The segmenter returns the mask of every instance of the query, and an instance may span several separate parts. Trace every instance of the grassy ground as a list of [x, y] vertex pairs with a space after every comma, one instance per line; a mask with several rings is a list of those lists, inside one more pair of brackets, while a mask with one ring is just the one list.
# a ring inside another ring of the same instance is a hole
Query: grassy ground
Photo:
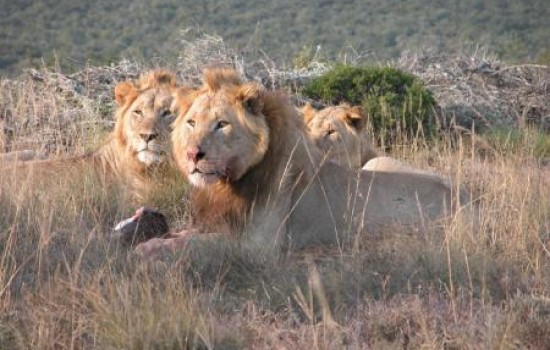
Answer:
[[[310, 252], [288, 255], [276, 261], [241, 251], [227, 242], [213, 243], [211, 260], [197, 263], [187, 257], [173, 256], [157, 262], [145, 262], [110, 240], [110, 229], [116, 221], [133, 212], [117, 189], [103, 184], [89, 168], [76, 172], [65, 169], [17, 173], [3, 172], [0, 181], [0, 348], [5, 349], [121, 349], [197, 349], [392, 348], [502, 349], [511, 348], [548, 348], [550, 341], [550, 281], [549, 270], [550, 248], [549, 219], [550, 171], [536, 155], [536, 134], [522, 130], [512, 148], [492, 147], [487, 142], [482, 149], [470, 140], [443, 141], [427, 148], [413, 142], [404, 147], [395, 146], [392, 151], [395, 156], [418, 166], [435, 170], [464, 184], [481, 201], [480, 227], [474, 230], [468, 225], [454, 225], [422, 232], [393, 232], [383, 237], [371, 237], [359, 248], [348, 251]], [[184, 207], [179, 198], [169, 198], [170, 205]]]
[[[455, 219], [443, 227], [431, 227], [418, 232], [398, 228], [384, 236], [369, 237], [354, 249], [287, 254], [277, 260], [241, 251], [237, 245], [226, 241], [212, 242], [210, 258], [206, 261], [176, 254], [154, 262], [143, 261], [110, 238], [112, 226], [135, 211], [117, 183], [106, 184], [88, 166], [0, 170], [0, 349], [341, 349], [418, 349], [469, 349], [550, 348], [550, 176], [548, 136], [535, 130], [517, 128], [509, 130], [500, 129], [481, 136], [448, 137], [429, 145], [417, 140], [402, 140], [388, 149], [388, 153], [413, 165], [438, 172], [465, 186], [479, 200], [480, 212], [477, 228]], [[95, 147], [112, 125], [111, 89], [116, 81], [135, 76], [139, 68], [108, 68], [92, 80], [53, 75], [12, 82], [0, 88], [0, 122], [5, 119], [11, 129], [6, 140], [5, 150], [32, 149], [50, 156], [82, 153]], [[167, 212], [174, 228], [183, 224], [187, 208], [182, 183], [175, 183], [148, 203]]]

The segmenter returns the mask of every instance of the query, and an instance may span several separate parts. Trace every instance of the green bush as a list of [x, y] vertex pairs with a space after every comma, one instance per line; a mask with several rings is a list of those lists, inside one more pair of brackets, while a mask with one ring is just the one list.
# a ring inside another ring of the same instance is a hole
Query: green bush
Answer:
[[319, 99], [331, 104], [348, 103], [352, 105], [361, 105], [367, 114], [376, 136], [391, 142], [395, 140], [398, 135], [415, 136], [420, 132], [428, 139], [432, 137], [437, 129], [437, 125], [434, 113], [435, 100], [419, 79], [413, 75], [391, 67], [376, 67], [370, 66], [360, 67], [340, 65], [325, 74], [312, 80], [302, 91], [304, 95], [314, 99]]

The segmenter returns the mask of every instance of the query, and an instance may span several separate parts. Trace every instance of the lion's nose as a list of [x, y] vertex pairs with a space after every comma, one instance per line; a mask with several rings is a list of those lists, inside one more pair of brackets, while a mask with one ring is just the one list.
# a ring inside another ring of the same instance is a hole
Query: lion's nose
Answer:
[[154, 133], [151, 133], [147, 134], [140, 134], [140, 136], [144, 141], [149, 142], [152, 140], [156, 139], [158, 136], [158, 134]]
[[187, 155], [188, 159], [196, 163], [203, 158], [204, 158], [205, 154], [199, 147], [194, 147], [187, 150]]

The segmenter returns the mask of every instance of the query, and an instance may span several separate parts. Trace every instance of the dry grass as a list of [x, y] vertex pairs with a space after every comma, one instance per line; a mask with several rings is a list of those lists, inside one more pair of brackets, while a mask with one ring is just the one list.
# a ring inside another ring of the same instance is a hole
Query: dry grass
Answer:
[[70, 75], [64, 74], [55, 69], [46, 68], [42, 71], [30, 70], [17, 79], [11, 80], [5, 79], [0, 82], [0, 124], [3, 141], [0, 145], [4, 151], [28, 149], [36, 151], [46, 156], [53, 155], [65, 155], [69, 153], [84, 153], [87, 148], [97, 146], [106, 132], [114, 126], [113, 113], [114, 108], [113, 93], [114, 85], [120, 80], [136, 78], [143, 69], [140, 65], [123, 60], [119, 65], [110, 67], [90, 67]]
[[[549, 348], [550, 340], [550, 169], [534, 150], [532, 130], [520, 128], [521, 138], [511, 147], [480, 143], [476, 135], [465, 139], [455, 135], [427, 147], [422, 140], [405, 140], [390, 151], [393, 155], [412, 164], [438, 172], [467, 187], [480, 203], [478, 227], [454, 221], [442, 228], [414, 232], [397, 230], [382, 237], [370, 237], [358, 248], [347, 251], [315, 251], [287, 255], [276, 260], [243, 250], [232, 241], [211, 241], [209, 260], [174, 255], [157, 262], [144, 262], [109, 239], [112, 225], [133, 211], [115, 184], [104, 184], [91, 169], [50, 169], [46, 172], [4, 171], [0, 172], [0, 349], [244, 349], [369, 349], [427, 349]], [[66, 136], [71, 139], [67, 153], [78, 153], [94, 144], [95, 128], [83, 128], [84, 120], [102, 125], [111, 108], [98, 91], [110, 91], [113, 81], [85, 97], [67, 98], [62, 90], [36, 91], [33, 77], [4, 85], [0, 93], [11, 98], [0, 109], [17, 131], [8, 140], [9, 148], [60, 149]], [[185, 212], [185, 204], [175, 195], [162, 197], [164, 207], [178, 208], [173, 213]], [[47, 122], [36, 129], [27, 126], [41, 120]], [[78, 119], [66, 119], [73, 110]], [[62, 129], [79, 136], [70, 138]], [[69, 84], [64, 75], [57, 80]], [[47, 134], [50, 127], [58, 131]]]
[[276, 261], [247, 252], [228, 242], [213, 242], [211, 258], [207, 261], [175, 256], [156, 262], [143, 262], [109, 239], [110, 226], [130, 211], [114, 188], [106, 188], [91, 172], [47, 178], [32, 176], [2, 176], [0, 195], [0, 344], [7, 349], [123, 348], [142, 349], [219, 348], [223, 349], [366, 348], [545, 348], [549, 343], [550, 286], [549, 271], [549, 170], [530, 156], [526, 144], [523, 153], [501, 154], [485, 160], [466, 145], [451, 149], [444, 141], [429, 150], [407, 151], [395, 149], [396, 155], [459, 180], [481, 198], [480, 229], [450, 225], [441, 230], [422, 232], [397, 232], [368, 240], [362, 248], [343, 252], [313, 252], [287, 256]]

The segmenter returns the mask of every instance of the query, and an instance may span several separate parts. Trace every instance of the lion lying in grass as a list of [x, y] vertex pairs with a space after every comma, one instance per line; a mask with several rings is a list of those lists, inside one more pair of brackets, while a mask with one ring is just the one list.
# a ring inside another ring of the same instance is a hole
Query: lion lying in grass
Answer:
[[171, 108], [173, 100], [173, 94], [177, 88], [175, 76], [171, 73], [161, 70], [157, 70], [144, 75], [135, 82], [128, 81], [117, 84], [115, 88], [115, 96], [118, 105], [115, 128], [107, 142], [95, 155], [102, 163], [103, 169], [114, 174], [131, 188], [136, 198], [141, 198], [151, 187], [155, 187], [164, 173], [171, 167], [170, 152], [170, 126], [175, 118]]
[[[451, 186], [430, 176], [419, 174], [388, 173], [381, 177], [375, 172], [363, 171], [359, 174], [329, 162], [325, 162], [309, 137], [302, 119], [297, 114], [286, 96], [280, 93], [266, 91], [256, 84], [243, 82], [234, 70], [218, 69], [205, 70], [203, 87], [197, 91], [185, 90], [177, 94], [176, 101], [179, 110], [172, 135], [173, 153], [178, 167], [193, 187], [191, 202], [194, 231], [205, 233], [219, 233], [240, 236], [243, 247], [266, 252], [279, 252], [283, 249], [301, 249], [313, 246], [348, 246], [357, 235], [375, 233], [397, 224], [418, 226], [425, 225], [451, 214], [457, 207], [457, 196]], [[180, 237], [169, 239], [153, 239], [139, 245], [136, 250], [146, 256], [153, 256], [167, 249], [186, 247], [198, 255], [210, 235], [189, 235], [184, 231]]]
[[92, 165], [101, 175], [110, 179], [114, 179], [128, 189], [131, 196], [137, 203], [141, 203], [150, 193], [158, 190], [158, 185], [161, 179], [172, 166], [170, 158], [170, 126], [175, 118], [171, 108], [173, 100], [173, 94], [177, 88], [175, 74], [162, 70], [155, 70], [142, 75], [138, 80], [121, 82], [116, 85], [114, 92], [117, 105], [115, 129], [108, 137], [106, 142], [95, 152], [89, 155], [53, 160], [36, 161], [14, 164], [17, 169], [26, 168], [36, 170], [42, 175], [46, 172], [52, 172], [53, 177], [58, 172], [59, 167], [72, 168], [72, 171], [79, 171], [79, 166]]
[[437, 177], [442, 181], [446, 181], [435, 173], [416, 168], [391, 157], [379, 156], [370, 141], [365, 126], [367, 120], [359, 106], [351, 107], [344, 105], [317, 110], [307, 103], [300, 111], [306, 124], [309, 134], [317, 147], [330, 161], [341, 166], [345, 166], [355, 169], [383, 172], [417, 173]]
[[377, 152], [374, 148], [368, 136], [366, 127], [367, 121], [361, 107], [344, 105], [329, 107], [319, 110], [314, 109], [311, 105], [307, 104], [300, 110], [310, 135], [316, 146], [327, 156], [330, 161], [343, 166], [348, 166], [354, 169], [360, 169], [369, 160], [377, 156]]

